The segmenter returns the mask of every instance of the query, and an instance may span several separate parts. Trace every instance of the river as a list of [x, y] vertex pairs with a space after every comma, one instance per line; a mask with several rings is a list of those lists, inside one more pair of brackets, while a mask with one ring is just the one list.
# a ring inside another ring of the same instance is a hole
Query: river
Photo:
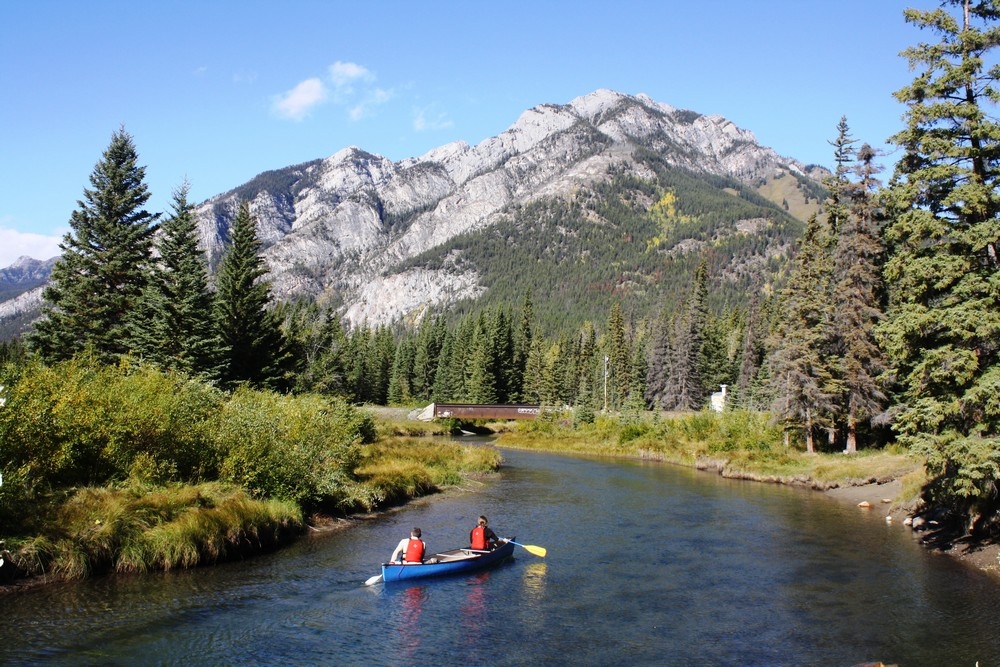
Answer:
[[[0, 665], [401, 665], [418, 664], [521, 665], [844, 665], [882, 660], [902, 667], [1000, 665], [1000, 619], [996, 616], [997, 584], [986, 576], [921, 548], [906, 528], [890, 524], [812, 491], [733, 480], [670, 465], [593, 459], [505, 450], [502, 473], [472, 488], [425, 499], [342, 531], [311, 536], [280, 552], [237, 563], [166, 574], [107, 578], [43, 587], [1, 598]], [[462, 546], [478, 514], [487, 514], [496, 533], [548, 548], [544, 559], [517, 548], [514, 560], [487, 572], [408, 585], [363, 585], [412, 526], [420, 526], [430, 551]]]

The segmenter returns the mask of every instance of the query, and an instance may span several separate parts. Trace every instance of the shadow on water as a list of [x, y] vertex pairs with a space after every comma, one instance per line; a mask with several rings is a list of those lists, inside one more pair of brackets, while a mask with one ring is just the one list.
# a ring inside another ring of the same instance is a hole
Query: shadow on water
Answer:
[[[669, 466], [506, 451], [502, 473], [473, 492], [442, 495], [339, 532], [308, 538], [281, 552], [239, 563], [162, 575], [109, 578], [45, 588], [2, 598], [8, 612], [0, 629], [0, 664], [105, 665], [331, 664], [398, 665], [417, 661], [501, 665], [849, 665], [878, 660], [901, 665], [986, 665], [1000, 655], [1000, 639], [995, 620], [996, 583], [920, 548], [904, 528], [858, 517], [857, 511], [812, 492], [732, 480]], [[518, 547], [513, 560], [487, 571], [404, 585], [362, 585], [414, 524], [420, 526], [431, 551], [463, 546], [477, 515], [486, 513], [494, 530], [549, 549], [543, 560]]]

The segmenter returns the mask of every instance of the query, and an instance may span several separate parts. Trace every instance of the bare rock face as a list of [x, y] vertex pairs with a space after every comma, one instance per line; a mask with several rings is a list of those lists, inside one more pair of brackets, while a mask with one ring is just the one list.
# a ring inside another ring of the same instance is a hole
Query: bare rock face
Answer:
[[564, 105], [542, 105], [525, 111], [509, 129], [474, 146], [457, 141], [397, 163], [351, 146], [326, 159], [280, 172], [281, 186], [263, 182], [255, 190], [249, 185], [211, 199], [198, 209], [204, 244], [214, 262], [220, 257], [236, 200], [247, 197], [256, 216], [275, 297], [285, 299], [308, 294], [322, 299], [336, 295], [345, 303], [345, 316], [353, 323], [381, 324], [395, 319], [414, 320], [429, 306], [476, 296], [482, 289], [475, 275], [411, 269], [397, 272], [396, 266], [465, 232], [490, 225], [512, 205], [527, 203], [537, 198], [567, 196], [582, 186], [607, 178], [610, 166], [649, 176], [633, 156], [638, 148], [659, 152], [669, 163], [707, 174], [728, 176], [748, 183], [784, 172], [803, 173], [803, 166], [758, 144], [754, 135], [723, 118], [679, 110], [643, 95], [631, 96], [600, 89]]
[[[238, 201], [247, 200], [256, 219], [274, 297], [283, 299], [307, 296], [343, 304], [343, 314], [353, 324], [379, 324], [397, 320], [416, 322], [429, 307], [480, 295], [483, 290], [475, 271], [451, 265], [437, 270], [408, 268], [403, 263], [466, 232], [489, 227], [514, 207], [543, 198], [568, 198], [581, 189], [610, 178], [609, 169], [647, 179], [654, 175], [636, 155], [640, 151], [653, 152], [668, 164], [704, 174], [726, 176], [751, 185], [789, 173], [809, 177], [804, 166], [758, 144], [753, 134], [718, 116], [707, 116], [674, 108], [643, 95], [633, 96], [599, 89], [563, 105], [545, 104], [526, 110], [509, 129], [474, 146], [461, 142], [447, 144], [414, 158], [395, 162], [355, 147], [344, 148], [328, 158], [264, 173], [238, 188], [208, 200], [197, 208], [199, 231], [213, 270], [224, 252]], [[15, 307], [22, 308], [38, 295], [24, 299]]]

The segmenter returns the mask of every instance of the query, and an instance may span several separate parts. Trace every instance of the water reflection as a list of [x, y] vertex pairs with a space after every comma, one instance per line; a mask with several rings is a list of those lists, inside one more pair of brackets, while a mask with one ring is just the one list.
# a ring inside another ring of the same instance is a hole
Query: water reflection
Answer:
[[425, 586], [409, 586], [401, 591], [399, 602], [399, 622], [397, 628], [397, 634], [399, 638], [401, 654], [405, 657], [415, 657], [420, 649], [422, 636], [420, 621], [424, 605], [428, 597], [428, 592]]
[[547, 565], [543, 562], [537, 562], [529, 564], [525, 567], [522, 577], [522, 584], [524, 591], [526, 601], [537, 602], [543, 598], [545, 587], [545, 580]]
[[488, 589], [486, 585], [491, 575], [491, 571], [483, 571], [469, 578], [466, 588], [464, 600], [461, 606], [460, 615], [463, 631], [463, 644], [475, 646], [479, 643], [481, 631], [485, 624], [485, 614], [490, 601], [487, 596]]

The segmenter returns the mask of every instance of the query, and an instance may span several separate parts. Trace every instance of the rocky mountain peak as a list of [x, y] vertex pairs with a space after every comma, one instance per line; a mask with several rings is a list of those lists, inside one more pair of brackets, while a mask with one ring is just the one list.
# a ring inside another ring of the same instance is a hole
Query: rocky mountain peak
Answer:
[[398, 162], [351, 145], [325, 158], [264, 173], [239, 187], [205, 201], [196, 211], [203, 242], [213, 267], [224, 250], [237, 201], [246, 200], [257, 219], [274, 295], [283, 300], [305, 295], [340, 304], [350, 322], [384, 323], [394, 319], [413, 320], [432, 307], [478, 296], [485, 288], [475, 270], [452, 263], [436, 270], [407, 268], [409, 261], [460, 236], [489, 228], [514, 209], [545, 199], [567, 199], [611, 178], [610, 173], [630, 173], [643, 180], [652, 174], [640, 155], [653, 153], [670, 166], [753, 185], [788, 174], [804, 174], [802, 165], [758, 144], [754, 134], [719, 116], [706, 116], [658, 102], [645, 95], [629, 95], [603, 88], [561, 104], [542, 104], [524, 111], [509, 128], [472, 146], [460, 140]]

